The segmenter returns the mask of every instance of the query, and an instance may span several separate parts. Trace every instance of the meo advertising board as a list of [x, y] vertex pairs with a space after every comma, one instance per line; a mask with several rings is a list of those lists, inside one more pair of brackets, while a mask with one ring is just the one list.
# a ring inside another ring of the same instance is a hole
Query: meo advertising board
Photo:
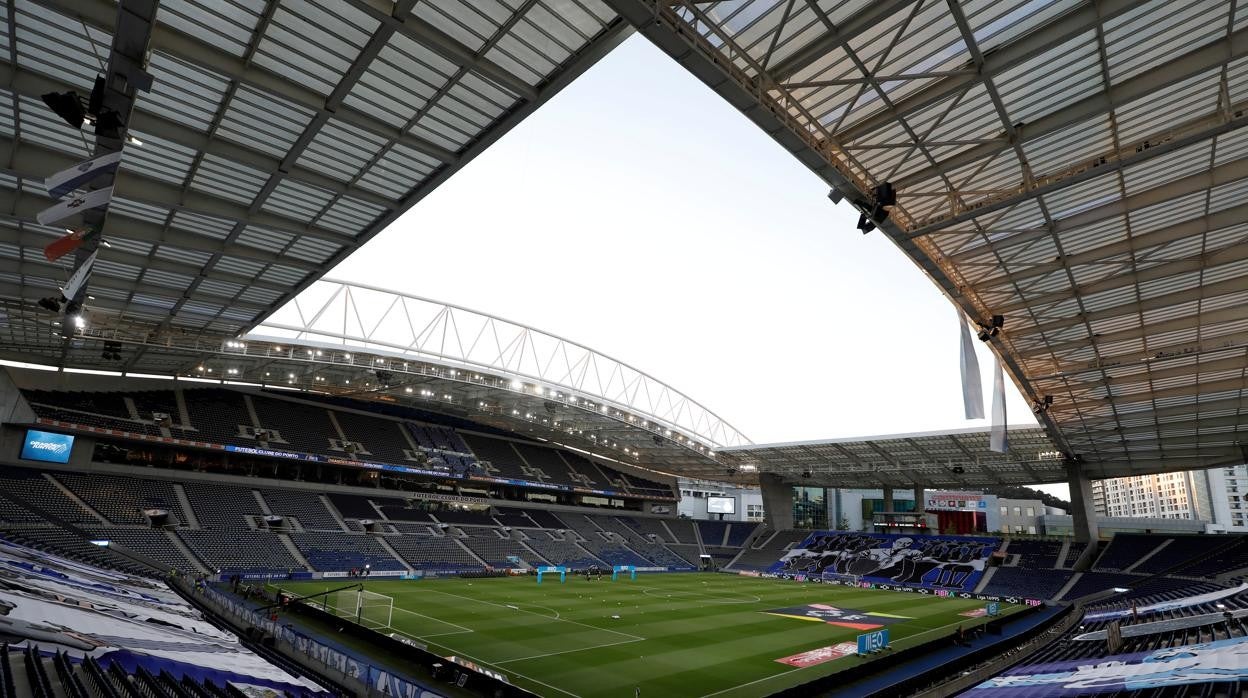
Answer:
[[74, 440], [73, 436], [69, 435], [47, 432], [32, 429], [27, 431], [21, 452], [20, 458], [26, 460], [56, 463], [68, 463]]

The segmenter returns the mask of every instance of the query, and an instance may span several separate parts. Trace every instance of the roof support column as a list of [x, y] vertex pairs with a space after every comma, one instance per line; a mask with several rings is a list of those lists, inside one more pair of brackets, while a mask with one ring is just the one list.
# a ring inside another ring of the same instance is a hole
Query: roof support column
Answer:
[[780, 475], [773, 473], [761, 473], [759, 476], [760, 488], [764, 509], [765, 522], [768, 527], [774, 530], [792, 529], [794, 524], [793, 517], [793, 488], [785, 482]]
[[1065, 464], [1067, 472], [1071, 500], [1073, 528], [1075, 541], [1088, 544], [1072, 567], [1079, 572], [1089, 568], [1096, 557], [1099, 534], [1094, 505], [1091, 482], [1078, 462], [1069, 459]]
[[883, 502], [884, 512], [889, 513], [895, 512], [894, 493], [893, 487], [889, 486], [885, 486], [883, 489]]

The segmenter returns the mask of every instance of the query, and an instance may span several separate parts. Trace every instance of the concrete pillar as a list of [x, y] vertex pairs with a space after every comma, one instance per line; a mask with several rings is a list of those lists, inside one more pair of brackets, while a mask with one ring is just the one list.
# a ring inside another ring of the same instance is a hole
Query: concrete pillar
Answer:
[[894, 512], [895, 510], [893, 487], [887, 486], [883, 488], [883, 502], [884, 512]]
[[914, 489], [915, 509], [916, 513], [921, 514], [926, 513], [926, 503], [925, 488], [916, 486]]
[[1096, 558], [1099, 533], [1093, 499], [1091, 481], [1083, 471], [1079, 463], [1072, 461], [1066, 461], [1066, 468], [1071, 500], [1074, 538], [1077, 542], [1089, 544], [1073, 566], [1075, 570], [1080, 571], [1088, 569]]
[[774, 530], [793, 529], [793, 487], [785, 482], [781, 476], [773, 473], [761, 473], [759, 477], [760, 491], [763, 501], [765, 522], [768, 527]]

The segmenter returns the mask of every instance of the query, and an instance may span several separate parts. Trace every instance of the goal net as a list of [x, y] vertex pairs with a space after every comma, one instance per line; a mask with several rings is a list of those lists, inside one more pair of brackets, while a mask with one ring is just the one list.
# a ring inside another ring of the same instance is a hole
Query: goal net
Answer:
[[347, 589], [325, 596], [325, 609], [342, 618], [350, 620], [371, 629], [390, 629], [393, 610], [393, 598], [385, 595], [365, 590]]

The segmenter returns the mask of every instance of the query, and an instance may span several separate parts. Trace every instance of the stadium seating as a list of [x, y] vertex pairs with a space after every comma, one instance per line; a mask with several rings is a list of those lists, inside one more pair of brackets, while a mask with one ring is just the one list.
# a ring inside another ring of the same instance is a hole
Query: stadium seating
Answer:
[[738, 548], [742, 547], [748, 539], [757, 529], [758, 525], [753, 523], [734, 522], [729, 525], [729, 531], [727, 541], [727, 546]]
[[[61, 491], [40, 472], [21, 468], [6, 468], [0, 469], [0, 485], [6, 493], [11, 494], [24, 504], [33, 506], [55, 517], [71, 523], [96, 523], [97, 521], [88, 511]], [[8, 507], [7, 515], [26, 520], [41, 521], [41, 517], [27, 517], [20, 515], [16, 507]]]
[[271, 398], [255, 396], [250, 398], [262, 428], [276, 430], [284, 441], [284, 448], [309, 453], [335, 454], [341, 457], [347, 454], [341, 449], [331, 450], [331, 440], [341, 440], [337, 431], [330, 419], [327, 408]]
[[342, 528], [320, 499], [316, 493], [302, 490], [294, 490], [267, 488], [259, 491], [273, 514], [294, 517], [304, 529], [341, 531]]
[[264, 516], [263, 512], [255, 498], [252, 489], [231, 485], [197, 481], [184, 483], [183, 488], [201, 527], [215, 529], [245, 529], [249, 528], [246, 516]]
[[[353, 519], [376, 520], [381, 518], [380, 512], [374, 507], [369, 498], [358, 495], [331, 492], [326, 495], [344, 519]], [[401, 500], [381, 500], [382, 504], [401, 506]]]
[[403, 434], [403, 427], [400, 422], [376, 417], [371, 417], [348, 411], [334, 411], [335, 417], [347, 440], [362, 445], [367, 453], [367, 459], [401, 464], [409, 460], [403, 451], [409, 446]]
[[536, 478], [525, 473], [525, 466], [521, 458], [512, 446], [511, 442], [472, 434], [467, 434], [462, 437], [478, 460], [488, 461], [495, 472], [493, 474], [499, 477], [524, 480], [532, 480]]
[[695, 545], [698, 543], [697, 534], [695, 530], [695, 524], [692, 520], [684, 519], [666, 520], [667, 526], [676, 537], [676, 542], [680, 544]]
[[185, 573], [200, 572], [199, 567], [192, 561], [186, 558], [171, 542], [166, 531], [148, 528], [102, 527], [83, 527], [85, 531], [95, 540], [107, 540], [159, 562], [167, 568], [173, 568]]
[[1073, 573], [1073, 571], [1044, 568], [1002, 567], [996, 569], [988, 584], [982, 589], [982, 593], [1013, 597], [1048, 599], [1053, 597], [1066, 585]]
[[255, 427], [249, 415], [241, 393], [222, 389], [196, 389], [182, 391], [192, 427], [196, 430], [193, 437], [203, 441], [257, 447], [257, 441], [253, 438], [240, 436], [240, 426], [249, 432]]
[[158, 571], [109, 549], [92, 544], [82, 537], [65, 529], [46, 527], [24, 527], [3, 532], [4, 539], [10, 540], [37, 550], [50, 552], [98, 567], [141, 576], [158, 576]]
[[296, 532], [288, 535], [314, 570], [321, 571], [338, 571], [369, 567], [376, 571], [400, 571], [406, 568], [371, 536], [340, 534], [325, 532]]
[[1101, 572], [1085, 572], [1061, 598], [1067, 600], [1072, 600], [1114, 588], [1126, 588], [1137, 582], [1143, 581], [1144, 577], [1126, 574]]
[[573, 542], [549, 540], [534, 540], [528, 541], [528, 545], [553, 564], [560, 565], [581, 569], [596, 565], [602, 567], [609, 566], [606, 562], [594, 556], [585, 549]]
[[1112, 538], [1108, 546], [1102, 553], [1095, 563], [1095, 569], [1106, 571], [1118, 571], [1125, 570], [1140, 561], [1141, 558], [1156, 549], [1165, 539], [1160, 537], [1141, 534], [1119, 533]]
[[431, 514], [441, 523], [486, 526], [492, 526], [496, 524], [487, 512], [451, 509], [441, 509]]
[[697, 520], [697, 524], [701, 536], [701, 540], [704, 546], [718, 546], [722, 545], [728, 529], [728, 522], [724, 521]]
[[1135, 567], [1132, 572], [1153, 574], [1166, 572], [1176, 567], [1198, 558], [1202, 558], [1228, 546], [1230, 540], [1222, 536], [1195, 535], [1175, 537], [1166, 545]]
[[1017, 566], [1038, 569], [1051, 569], [1056, 566], [1058, 557], [1063, 546], [1063, 541], [1047, 539], [1040, 540], [1013, 539], [1009, 544], [1007, 551], [1008, 555], [1019, 555]]
[[53, 476], [86, 504], [115, 524], [133, 524], [146, 525], [149, 519], [144, 513], [144, 509], [160, 509], [168, 511], [176, 521], [184, 521], [186, 517], [183, 513], [172, 484], [167, 481], [116, 477], [99, 474], [59, 473]]
[[412, 569], [445, 571], [462, 570], [481, 570], [481, 563], [455, 541], [445, 537], [405, 535], [387, 537], [387, 542]]
[[220, 570], [224, 573], [265, 571], [279, 573], [307, 570], [291, 554], [277, 535], [268, 532], [244, 530], [219, 531], [207, 530], [178, 530], [177, 535], [195, 555], [205, 562], [210, 569]]
[[533, 566], [548, 564], [546, 561], [521, 542], [507, 538], [501, 538], [493, 529], [476, 529], [464, 528], [466, 536], [459, 540], [470, 549], [489, 566], [503, 568], [517, 566], [508, 558], [515, 557]]

